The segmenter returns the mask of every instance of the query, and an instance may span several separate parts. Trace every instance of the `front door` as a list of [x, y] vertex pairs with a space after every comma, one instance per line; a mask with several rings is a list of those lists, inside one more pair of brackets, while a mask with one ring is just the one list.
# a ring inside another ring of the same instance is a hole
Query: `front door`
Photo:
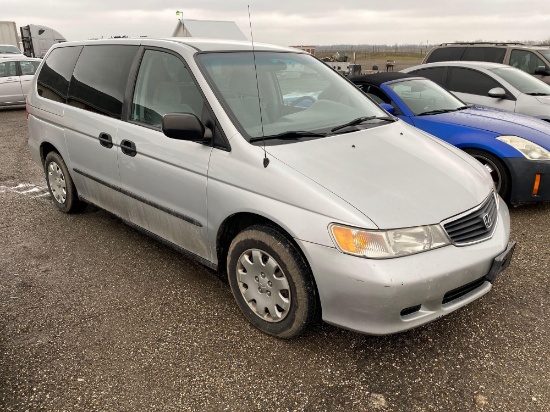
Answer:
[[204, 100], [183, 61], [177, 56], [168, 52], [152, 50], [145, 50], [138, 74], [130, 111], [129, 123], [122, 123], [117, 132], [122, 151], [119, 157], [119, 168], [122, 187], [125, 194], [130, 221], [150, 232], [200, 257], [210, 259], [210, 254], [207, 245], [207, 172], [212, 147], [198, 143], [168, 138], [161, 131], [162, 115], [168, 113], [193, 113], [200, 119], [204, 106]]

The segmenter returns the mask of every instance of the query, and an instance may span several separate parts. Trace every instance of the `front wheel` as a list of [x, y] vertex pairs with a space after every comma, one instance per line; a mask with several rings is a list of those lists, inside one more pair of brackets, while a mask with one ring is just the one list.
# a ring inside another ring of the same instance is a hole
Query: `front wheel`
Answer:
[[500, 159], [493, 155], [482, 150], [470, 149], [466, 149], [465, 151], [481, 163], [487, 170], [491, 176], [497, 192], [504, 200], [508, 201], [509, 199], [511, 187], [511, 182], [506, 167]]
[[311, 270], [295, 246], [278, 231], [268, 226], [253, 226], [243, 231], [236, 236], [229, 247], [227, 263], [228, 278], [234, 296], [242, 312], [252, 324], [265, 333], [282, 338], [291, 338], [299, 335], [316, 320], [318, 305], [318, 297]]
[[82, 210], [85, 204], [79, 200], [77, 192], [67, 167], [61, 156], [55, 152], [51, 152], [47, 154], [44, 164], [44, 168], [49, 191], [52, 197], [55, 206], [61, 211], [65, 213], [73, 213]]

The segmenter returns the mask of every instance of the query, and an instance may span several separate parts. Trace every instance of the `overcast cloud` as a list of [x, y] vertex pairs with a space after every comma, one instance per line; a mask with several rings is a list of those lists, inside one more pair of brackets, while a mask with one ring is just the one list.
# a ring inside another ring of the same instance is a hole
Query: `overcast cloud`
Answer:
[[176, 10], [183, 10], [185, 19], [234, 20], [246, 36], [250, 38], [247, 5], [250, 5], [254, 40], [282, 45], [374, 44], [418, 44], [481, 40], [490, 41], [550, 41], [550, 0], [457, 0], [453, 1], [421, 0], [368, 1], [362, 0], [261, 0], [167, 0], [161, 1], [131, 0], [97, 0], [93, 1], [75, 0], [0, 0], [0, 20], [16, 22], [17, 27], [29, 24], [41, 24], [55, 29], [70, 41], [118, 35], [160, 37], [170, 37], [177, 23]]

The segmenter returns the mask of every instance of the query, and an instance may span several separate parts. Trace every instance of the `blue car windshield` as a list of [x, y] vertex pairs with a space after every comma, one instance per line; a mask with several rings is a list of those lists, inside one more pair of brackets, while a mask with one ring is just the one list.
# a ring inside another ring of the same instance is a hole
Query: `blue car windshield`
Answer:
[[506, 81], [521, 92], [527, 94], [546, 95], [550, 95], [550, 86], [533, 76], [521, 70], [512, 67], [506, 68], [491, 69], [492, 72]]
[[363, 93], [344, 78], [326, 65], [308, 54], [301, 53], [256, 51], [256, 54], [246, 52], [203, 53], [196, 57], [210, 85], [244, 137], [252, 141], [263, 136], [317, 137], [327, 134], [338, 134], [334, 130], [346, 129], [342, 132], [358, 129], [361, 122], [372, 126], [386, 124], [381, 119], [389, 116], [382, 109], [365, 97]]
[[465, 107], [464, 103], [442, 87], [430, 80], [424, 79], [411, 79], [388, 84], [387, 86], [392, 89], [414, 115], [433, 114], [458, 110]]

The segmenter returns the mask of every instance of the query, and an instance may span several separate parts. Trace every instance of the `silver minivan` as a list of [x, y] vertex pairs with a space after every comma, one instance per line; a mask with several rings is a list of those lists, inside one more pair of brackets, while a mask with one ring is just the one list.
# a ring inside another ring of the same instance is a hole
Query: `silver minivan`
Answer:
[[54, 205], [63, 212], [77, 212], [87, 203], [97, 205], [142, 231], [170, 245], [211, 268], [226, 272], [235, 300], [247, 319], [263, 332], [283, 338], [295, 337], [318, 319], [363, 333], [386, 334], [407, 330], [446, 315], [489, 292], [496, 277], [510, 262], [515, 243], [509, 243], [509, 213], [503, 201], [496, 195], [488, 172], [469, 155], [390, 116], [347, 80], [309, 54], [294, 49], [242, 42], [176, 38], [160, 40], [132, 39], [64, 43], [52, 47], [40, 67], [27, 100], [30, 153], [44, 170]]

